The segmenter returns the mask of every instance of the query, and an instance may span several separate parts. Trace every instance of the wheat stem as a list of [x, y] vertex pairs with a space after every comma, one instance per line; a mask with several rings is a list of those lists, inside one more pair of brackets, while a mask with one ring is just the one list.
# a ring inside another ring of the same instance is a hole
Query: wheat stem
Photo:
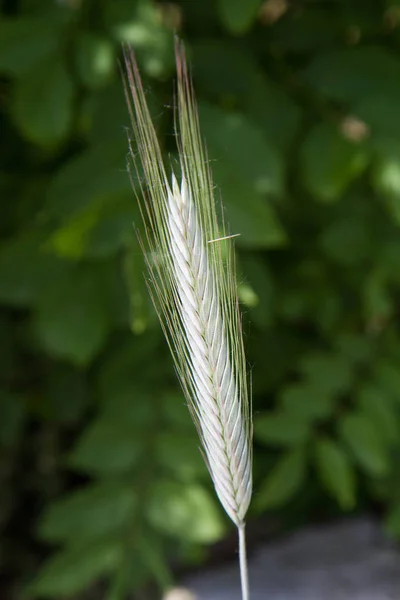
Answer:
[[240, 576], [241, 580], [242, 600], [249, 600], [249, 592], [248, 569], [247, 560], [246, 543], [245, 524], [243, 523], [238, 527], [239, 549], [239, 556]]

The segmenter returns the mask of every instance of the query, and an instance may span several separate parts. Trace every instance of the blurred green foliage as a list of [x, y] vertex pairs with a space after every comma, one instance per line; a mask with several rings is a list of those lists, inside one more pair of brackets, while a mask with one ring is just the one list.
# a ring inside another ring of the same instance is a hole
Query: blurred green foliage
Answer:
[[239, 291], [245, 314], [245, 340], [252, 371], [254, 401], [255, 473], [253, 517], [272, 509], [287, 518], [295, 508], [304, 522], [316, 506], [324, 506], [329, 514], [378, 507], [391, 534], [400, 537], [400, 317], [397, 305], [400, 291], [400, 3], [396, 0], [247, 0], [162, 1], [135, 0], [4, 0], [0, 23], [0, 185], [2, 204], [0, 227], [0, 449], [2, 570], [19, 583], [33, 597], [71, 597], [104, 580], [110, 600], [120, 600], [153, 581], [165, 589], [172, 581], [169, 564], [201, 561], [204, 546], [223, 537], [230, 526], [217, 504], [170, 358], [146, 291], [141, 254], [132, 228], [139, 216], [126, 168], [128, 119], [118, 67], [121, 41], [130, 41], [136, 52], [164, 150], [173, 156], [173, 31], [184, 37], [192, 65], [202, 125], [217, 188], [222, 193], [231, 230], [238, 233]]

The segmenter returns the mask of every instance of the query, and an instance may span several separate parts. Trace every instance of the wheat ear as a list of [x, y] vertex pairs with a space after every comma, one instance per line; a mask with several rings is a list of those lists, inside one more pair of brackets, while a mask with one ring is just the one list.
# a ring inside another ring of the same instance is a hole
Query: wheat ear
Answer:
[[148, 108], [136, 62], [132, 51], [125, 47], [126, 93], [143, 174], [139, 201], [146, 228], [146, 238], [143, 244], [150, 276], [149, 287], [174, 359], [176, 369], [203, 446], [203, 453], [219, 499], [226, 512], [239, 529], [239, 549], [243, 599], [248, 599], [248, 590], [244, 527], [244, 520], [252, 494], [252, 471], [251, 420], [233, 254], [232, 241], [218, 222], [210, 172], [201, 140], [197, 110], [182, 45], [177, 41], [175, 46], [178, 79], [176, 128], [180, 163], [180, 185], [172, 170], [168, 177]]

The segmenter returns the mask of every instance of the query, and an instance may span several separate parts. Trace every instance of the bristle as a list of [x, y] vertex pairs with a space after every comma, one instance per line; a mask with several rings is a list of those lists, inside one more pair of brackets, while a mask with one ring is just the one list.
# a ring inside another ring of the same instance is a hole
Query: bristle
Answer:
[[252, 474], [251, 427], [245, 363], [231, 238], [218, 221], [212, 183], [205, 150], [202, 144], [195, 100], [182, 44], [176, 38], [175, 49], [178, 83], [178, 103], [176, 123], [181, 174], [179, 183], [171, 169], [165, 167], [155, 131], [148, 111], [137, 65], [133, 53], [126, 48], [124, 54], [127, 73], [127, 92], [135, 137], [144, 174], [143, 193], [139, 199], [146, 228], [147, 265], [149, 269], [151, 294], [172, 353], [179, 378], [202, 442], [206, 461], [218, 496], [226, 512], [238, 527], [242, 527], [250, 501], [252, 488]]

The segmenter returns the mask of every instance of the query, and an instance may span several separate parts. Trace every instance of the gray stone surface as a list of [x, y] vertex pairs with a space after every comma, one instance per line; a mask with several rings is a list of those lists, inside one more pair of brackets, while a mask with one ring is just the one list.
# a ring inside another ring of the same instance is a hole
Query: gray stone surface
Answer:
[[[257, 550], [253, 555], [250, 564], [251, 600], [400, 600], [400, 555], [394, 544], [385, 539], [378, 525], [369, 519], [360, 519], [341, 522], [337, 524], [306, 529]], [[237, 567], [235, 563], [226, 567], [197, 575], [184, 582], [185, 587], [192, 592], [195, 600], [241, 600]]]

